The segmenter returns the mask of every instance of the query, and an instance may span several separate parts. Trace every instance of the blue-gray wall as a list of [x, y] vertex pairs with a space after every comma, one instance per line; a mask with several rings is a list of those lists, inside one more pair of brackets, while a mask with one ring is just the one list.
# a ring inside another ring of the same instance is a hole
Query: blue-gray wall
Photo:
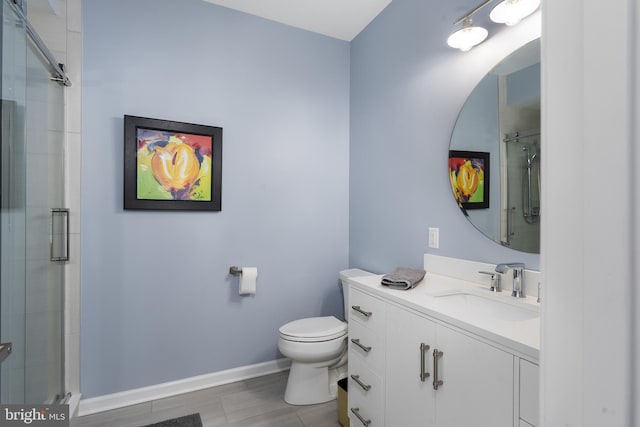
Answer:
[[[90, 0], [84, 2], [82, 185], [82, 247], [81, 390], [86, 398], [276, 359], [278, 328], [287, 321], [308, 316], [343, 314], [337, 273], [348, 265], [349, 44], [226, 9], [198, 0]], [[123, 117], [128, 114], [224, 127], [222, 209], [220, 213], [123, 211]], [[229, 265], [258, 266], [258, 289], [255, 297], [238, 297], [237, 278], [228, 276]]]
[[540, 62], [515, 72], [507, 76], [507, 104], [516, 104], [534, 99], [540, 97], [541, 91], [541, 69]]
[[[540, 15], [529, 17], [516, 27], [491, 25], [484, 10], [474, 16], [474, 21], [489, 28], [489, 40], [464, 54], [447, 46], [446, 39], [454, 29], [453, 21], [478, 3], [474, 0], [456, 1], [394, 0], [351, 44], [350, 215], [350, 266], [383, 273], [399, 265], [422, 267], [424, 252], [492, 263], [513, 260], [524, 261], [529, 268], [539, 269], [539, 256], [510, 250], [487, 239], [466, 220], [453, 200], [447, 173], [447, 160], [450, 136], [458, 114], [467, 97], [486, 73], [504, 57], [540, 34]], [[440, 249], [427, 248], [429, 227], [438, 227], [440, 231]]]
[[[324, 314], [342, 315], [337, 272], [349, 265], [383, 273], [398, 265], [421, 266], [424, 252], [489, 262], [520, 260], [537, 269], [538, 256], [512, 251], [489, 241], [464, 219], [452, 199], [447, 176], [447, 154], [450, 136], [458, 113], [472, 89], [500, 59], [539, 34], [539, 21], [505, 30], [491, 29], [490, 39], [465, 55], [445, 46], [454, 20], [476, 4], [472, 0], [456, 3], [395, 0], [350, 44], [195, 0], [88, 0], [84, 1], [83, 67], [81, 388], [86, 398], [276, 359], [277, 328], [288, 320]], [[224, 127], [222, 213], [176, 213], [122, 211], [123, 114], [198, 123]], [[258, 295], [242, 298], [237, 295], [237, 278], [227, 276], [229, 265], [258, 266]], [[427, 227], [440, 227], [440, 249], [427, 249]]]

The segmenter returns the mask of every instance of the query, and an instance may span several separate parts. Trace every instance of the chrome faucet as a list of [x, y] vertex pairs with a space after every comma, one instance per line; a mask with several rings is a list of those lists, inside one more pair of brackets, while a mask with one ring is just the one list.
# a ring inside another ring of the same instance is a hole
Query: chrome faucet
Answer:
[[500, 279], [500, 275], [496, 272], [479, 271], [478, 273], [489, 275], [491, 280], [490, 289], [491, 291], [496, 292], [500, 292], [502, 291]]
[[502, 274], [506, 273], [509, 269], [513, 269], [513, 287], [512, 296], [519, 298], [525, 298], [525, 288], [523, 279], [523, 275], [525, 266], [524, 263], [516, 262], [518, 263], [501, 263], [496, 265], [495, 271]]

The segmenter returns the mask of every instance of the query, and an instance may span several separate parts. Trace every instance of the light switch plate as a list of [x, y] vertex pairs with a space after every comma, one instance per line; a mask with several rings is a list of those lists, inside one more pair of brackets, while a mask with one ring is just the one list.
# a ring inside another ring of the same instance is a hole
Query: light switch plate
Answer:
[[439, 248], [439, 228], [437, 228], [429, 227], [428, 232], [429, 232], [429, 236], [428, 245], [430, 248]]

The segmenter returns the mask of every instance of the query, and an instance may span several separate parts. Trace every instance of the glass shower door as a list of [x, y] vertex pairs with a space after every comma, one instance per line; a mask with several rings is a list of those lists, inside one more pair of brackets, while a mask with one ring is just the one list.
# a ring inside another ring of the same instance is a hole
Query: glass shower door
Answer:
[[509, 248], [532, 253], [539, 253], [540, 243], [540, 144], [539, 131], [535, 130], [532, 134], [523, 133], [520, 137], [506, 137], [506, 160], [504, 164], [507, 168], [501, 172], [506, 174], [506, 201], [507, 207], [506, 211], [507, 237], [505, 243]]
[[60, 224], [60, 214], [54, 210], [63, 206], [64, 128], [64, 94], [61, 86], [51, 81], [49, 72], [37, 49], [26, 35], [24, 25], [4, 0], [3, 6], [2, 51], [2, 171], [1, 222], [0, 235], [2, 242], [0, 254], [1, 270], [0, 295], [0, 342], [13, 342], [13, 353], [1, 364], [0, 379], [0, 403], [52, 403], [63, 397], [63, 294], [64, 264], [52, 260], [66, 244], [62, 236], [65, 226]]

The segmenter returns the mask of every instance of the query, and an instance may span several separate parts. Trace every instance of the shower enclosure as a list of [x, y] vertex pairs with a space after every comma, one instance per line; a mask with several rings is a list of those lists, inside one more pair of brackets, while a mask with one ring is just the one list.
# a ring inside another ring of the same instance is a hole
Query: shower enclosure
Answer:
[[63, 315], [64, 311], [64, 261], [68, 259], [68, 211], [64, 209], [64, 85], [69, 84], [60, 65], [56, 63], [24, 16], [22, 3], [15, 0], [2, 0], [1, 111], [0, 198], [0, 342], [6, 345], [0, 349], [0, 397], [1, 404], [27, 403], [31, 404], [63, 402], [65, 398], [64, 377]]
[[532, 129], [526, 131], [522, 131], [506, 134], [503, 142], [506, 155], [503, 170], [506, 177], [503, 194], [503, 241], [506, 246], [526, 252], [539, 253], [540, 241], [540, 129]]

